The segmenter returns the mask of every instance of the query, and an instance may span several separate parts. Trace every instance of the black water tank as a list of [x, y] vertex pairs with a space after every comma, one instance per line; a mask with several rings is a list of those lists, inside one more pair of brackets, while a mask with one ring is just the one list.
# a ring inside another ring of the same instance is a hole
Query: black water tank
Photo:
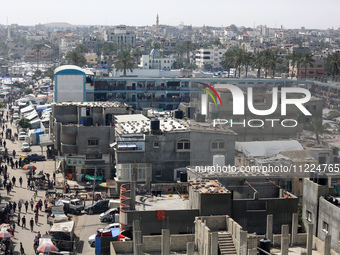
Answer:
[[160, 122], [157, 118], [153, 118], [152, 120], [151, 118], [151, 131], [160, 130]]
[[317, 180], [317, 184], [322, 185], [327, 185], [328, 183], [328, 177], [327, 175], [323, 173], [319, 173], [318, 176]]
[[180, 181], [183, 182], [187, 182], [187, 172], [181, 172], [180, 175]]
[[317, 172], [313, 172], [313, 182], [317, 183], [318, 173]]
[[177, 119], [183, 119], [183, 111], [181, 110], [177, 110], [175, 111], [174, 112], [174, 117]]
[[[264, 238], [265, 239], [261, 239], [259, 243], [259, 248], [260, 248], [269, 253], [270, 253], [271, 241], [271, 240]], [[263, 254], [267, 254], [261, 251], [258, 253]]]
[[310, 172], [309, 175], [309, 180], [312, 181], [313, 181], [314, 177], [314, 173], [312, 172]]

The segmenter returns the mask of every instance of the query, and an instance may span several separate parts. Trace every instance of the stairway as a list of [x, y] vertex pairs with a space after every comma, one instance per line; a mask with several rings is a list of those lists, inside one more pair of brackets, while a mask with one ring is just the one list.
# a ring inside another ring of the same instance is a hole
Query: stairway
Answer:
[[221, 255], [237, 255], [237, 254], [232, 238], [230, 233], [228, 232], [219, 232], [218, 235], [218, 244], [220, 252]]

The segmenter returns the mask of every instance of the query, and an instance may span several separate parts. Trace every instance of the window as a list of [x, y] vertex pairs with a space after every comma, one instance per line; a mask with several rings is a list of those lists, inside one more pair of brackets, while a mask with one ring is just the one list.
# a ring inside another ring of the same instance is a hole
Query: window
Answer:
[[189, 151], [190, 149], [190, 141], [185, 139], [181, 139], [183, 140], [179, 140], [177, 143], [177, 151]]
[[87, 107], [86, 110], [86, 116], [90, 116], [90, 108]]
[[327, 232], [328, 234], [329, 230], [329, 224], [327, 222], [323, 221], [323, 223], [322, 227], [323, 231]]
[[99, 144], [99, 140], [97, 139], [89, 139], [88, 142], [88, 146], [98, 146]]
[[312, 222], [312, 213], [310, 211], [306, 210], [306, 218], [308, 222]]
[[162, 177], [162, 172], [160, 171], [156, 171], [155, 176], [155, 177], [159, 178]]
[[213, 140], [211, 144], [211, 149], [214, 150], [224, 150], [225, 148], [225, 141], [221, 139], [217, 139], [219, 140]]
[[86, 157], [86, 159], [102, 159], [102, 154], [87, 154]]
[[153, 148], [160, 148], [160, 146], [159, 142], [154, 142], [153, 146], [155, 147]]

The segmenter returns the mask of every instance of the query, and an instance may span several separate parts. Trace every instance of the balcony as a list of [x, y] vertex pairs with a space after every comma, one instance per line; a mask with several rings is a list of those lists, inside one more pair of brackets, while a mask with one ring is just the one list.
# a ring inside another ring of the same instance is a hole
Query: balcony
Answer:
[[78, 152], [78, 146], [76, 145], [65, 144], [61, 143], [61, 151], [62, 153], [66, 153], [77, 154]]
[[77, 125], [72, 124], [74, 125], [72, 125], [68, 124], [70, 125], [62, 125], [61, 128], [61, 133], [66, 134], [70, 134], [74, 135], [77, 134]]

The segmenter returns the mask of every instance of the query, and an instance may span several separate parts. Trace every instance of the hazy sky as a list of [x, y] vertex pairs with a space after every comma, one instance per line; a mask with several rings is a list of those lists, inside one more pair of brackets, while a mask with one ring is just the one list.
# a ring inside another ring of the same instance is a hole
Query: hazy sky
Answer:
[[7, 24], [7, 18], [9, 24], [30, 25], [58, 22], [66, 22], [76, 25], [117, 25], [121, 24], [138, 26], [155, 24], [157, 12], [159, 14], [160, 24], [164, 24], [176, 26], [182, 22], [186, 25], [200, 26], [204, 25], [217, 26], [226, 26], [232, 24], [239, 26], [243, 25], [249, 27], [260, 25], [266, 25], [270, 27], [278, 27], [282, 25], [286, 28], [299, 28], [304, 25], [307, 29], [314, 28], [326, 29], [334, 27], [334, 29], [340, 28], [340, 21], [338, 12], [340, 8], [340, 0], [280, 0], [217, 0], [213, 1], [191, 0], [173, 0], [169, 1], [137, 0], [124, 1], [110, 0], [56, 0], [0, 0], [0, 24]]

